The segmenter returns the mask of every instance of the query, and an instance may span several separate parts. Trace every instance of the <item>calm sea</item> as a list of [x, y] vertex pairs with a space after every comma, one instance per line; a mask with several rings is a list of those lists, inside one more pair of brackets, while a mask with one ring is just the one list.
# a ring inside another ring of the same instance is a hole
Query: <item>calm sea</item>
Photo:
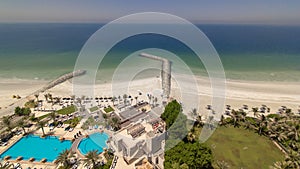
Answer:
[[[197, 25], [208, 37], [218, 52], [224, 67], [227, 79], [257, 80], [268, 81], [300, 81], [300, 27], [294, 26], [273, 26], [251, 25]], [[50, 80], [64, 73], [72, 71], [77, 57], [82, 47], [89, 37], [103, 25], [101, 24], [52, 24], [41, 23], [37, 24], [29, 23], [8, 24], [2, 23], [0, 26], [0, 78], [10, 78], [43, 79]], [[200, 75], [205, 75], [205, 69], [194, 53], [186, 46], [180, 42], [171, 38], [165, 36], [150, 34], [146, 34], [131, 37], [122, 41], [112, 48], [105, 58], [101, 68], [107, 70], [106, 77], [100, 76], [97, 78], [104, 80], [109, 80], [114, 69], [125, 57], [135, 51], [147, 48], [159, 48], [173, 52], [186, 62], [195, 74]]]

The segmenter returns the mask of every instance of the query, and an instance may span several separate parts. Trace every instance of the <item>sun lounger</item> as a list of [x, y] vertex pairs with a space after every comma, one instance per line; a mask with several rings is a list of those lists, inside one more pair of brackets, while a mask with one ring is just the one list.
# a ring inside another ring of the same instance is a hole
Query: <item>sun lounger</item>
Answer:
[[20, 167], [20, 163], [18, 163], [13, 167], [16, 169], [19, 167]]
[[11, 162], [7, 161], [4, 166], [8, 166], [10, 163]]

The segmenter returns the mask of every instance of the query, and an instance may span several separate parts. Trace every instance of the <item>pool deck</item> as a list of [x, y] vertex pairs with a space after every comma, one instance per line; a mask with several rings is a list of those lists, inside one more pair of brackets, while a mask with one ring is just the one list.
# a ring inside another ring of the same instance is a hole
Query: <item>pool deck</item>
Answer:
[[33, 161], [33, 162], [25, 160], [18, 161], [16, 160], [7, 160], [4, 162], [8, 161], [13, 164], [16, 165], [14, 164], [20, 163], [22, 168], [26, 168], [31, 167], [29, 168], [34, 168], [41, 169], [39, 168], [48, 169], [53, 169], [57, 168], [57, 164], [56, 164], [52, 162], [47, 162], [43, 163], [38, 161]]
[[9, 140], [7, 145], [5, 146], [0, 146], [0, 154], [2, 154], [3, 153], [13, 145], [23, 137], [23, 134], [21, 134], [13, 137]]
[[81, 135], [83, 136], [81, 136], [74, 141], [71, 147], [71, 151], [76, 152], [79, 156], [80, 158], [84, 158], [84, 155], [78, 150], [78, 146], [82, 139], [86, 138], [87, 135], [91, 135], [91, 134], [104, 132], [107, 133], [106, 131], [99, 129], [94, 129], [89, 132], [86, 132], [86, 131]]
[[75, 153], [78, 154], [79, 157], [84, 158], [84, 155], [80, 153], [79, 149], [78, 151], [78, 146], [82, 139], [87, 137], [86, 136], [84, 133], [83, 135], [82, 135], [74, 141], [71, 147], [71, 151], [73, 152], [77, 152]]
[[[64, 128], [54, 128], [54, 130], [50, 131], [49, 127], [44, 127], [45, 134], [53, 136], [62, 137], [66, 139], [67, 140], [71, 140], [75, 137], [73, 136], [80, 131], [82, 132], [82, 135], [78, 138], [72, 143], [71, 150], [77, 154], [79, 158], [84, 158], [84, 155], [78, 150], [78, 146], [81, 140], [87, 137], [86, 136], [86, 135], [90, 135], [99, 132], [99, 133], [104, 132], [110, 136], [114, 133], [111, 131], [109, 131], [105, 129], [97, 129], [87, 130], [83, 131], [80, 127], [82, 125], [77, 125], [72, 132], [66, 131], [64, 131]], [[41, 169], [39, 168], [48, 169], [53, 169], [58, 167], [58, 165], [52, 162], [47, 162], [43, 163], [39, 161], [33, 161], [33, 162], [26, 160], [22, 160], [18, 161], [14, 159], [9, 159], [11, 160], [3, 160], [15, 164], [20, 163], [22, 168], [29, 168], [27, 167]], [[0, 146], [0, 154], [1, 154], [11, 147], [13, 145], [23, 137], [23, 134], [12, 137], [9, 141], [7, 145], [5, 146]], [[28, 129], [28, 133], [31, 133], [35, 135], [42, 135], [42, 133], [41, 129], [37, 130], [35, 130], [35, 125]], [[80, 164], [78, 168], [84, 168], [82, 164]]]

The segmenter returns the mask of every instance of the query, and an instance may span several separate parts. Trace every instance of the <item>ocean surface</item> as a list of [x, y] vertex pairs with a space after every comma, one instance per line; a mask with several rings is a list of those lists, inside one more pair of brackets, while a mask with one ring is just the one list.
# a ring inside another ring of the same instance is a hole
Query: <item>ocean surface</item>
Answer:
[[[196, 25], [203, 31], [213, 44], [219, 54], [225, 70], [226, 78], [231, 79], [246, 80], [269, 81], [300, 81], [300, 26], [240, 25]], [[62, 74], [72, 71], [77, 57], [81, 49], [90, 36], [96, 31], [104, 25], [102, 24], [75, 24], [33, 23], [0, 23], [0, 78], [35, 79], [51, 80]], [[197, 75], [201, 75], [206, 76], [205, 68], [197, 57], [186, 45], [172, 38], [160, 35], [150, 34], [144, 34], [135, 36], [125, 39], [114, 46], [106, 56], [100, 68], [104, 73], [97, 75], [98, 80], [109, 81], [115, 69], [121, 61], [129, 55], [136, 51], [148, 48], [160, 48], [172, 52], [181, 58], [191, 69]], [[144, 76], [154, 76], [157, 72], [144, 72]]]

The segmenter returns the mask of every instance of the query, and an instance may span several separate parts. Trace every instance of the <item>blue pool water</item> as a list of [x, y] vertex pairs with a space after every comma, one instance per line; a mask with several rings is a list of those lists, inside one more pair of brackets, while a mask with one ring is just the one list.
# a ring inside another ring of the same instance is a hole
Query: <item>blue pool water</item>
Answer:
[[16, 159], [17, 157], [22, 156], [24, 160], [28, 160], [32, 157], [36, 159], [36, 161], [40, 161], [41, 159], [46, 158], [48, 162], [51, 162], [55, 160], [59, 154], [61, 152], [66, 149], [70, 149], [72, 144], [71, 141], [66, 140], [62, 142], [57, 138], [59, 137], [50, 136], [43, 138], [38, 137], [40, 136], [33, 135], [29, 135], [22, 138], [3, 153], [0, 156], [0, 158], [4, 158], [6, 156], [11, 156], [12, 159]]
[[104, 151], [102, 149], [107, 147], [106, 142], [108, 140], [109, 136], [105, 133], [104, 132], [102, 133], [95, 133], [88, 136], [90, 137], [82, 139], [78, 146], [79, 151], [84, 155], [88, 153], [90, 151], [94, 150], [98, 150], [99, 153]]

